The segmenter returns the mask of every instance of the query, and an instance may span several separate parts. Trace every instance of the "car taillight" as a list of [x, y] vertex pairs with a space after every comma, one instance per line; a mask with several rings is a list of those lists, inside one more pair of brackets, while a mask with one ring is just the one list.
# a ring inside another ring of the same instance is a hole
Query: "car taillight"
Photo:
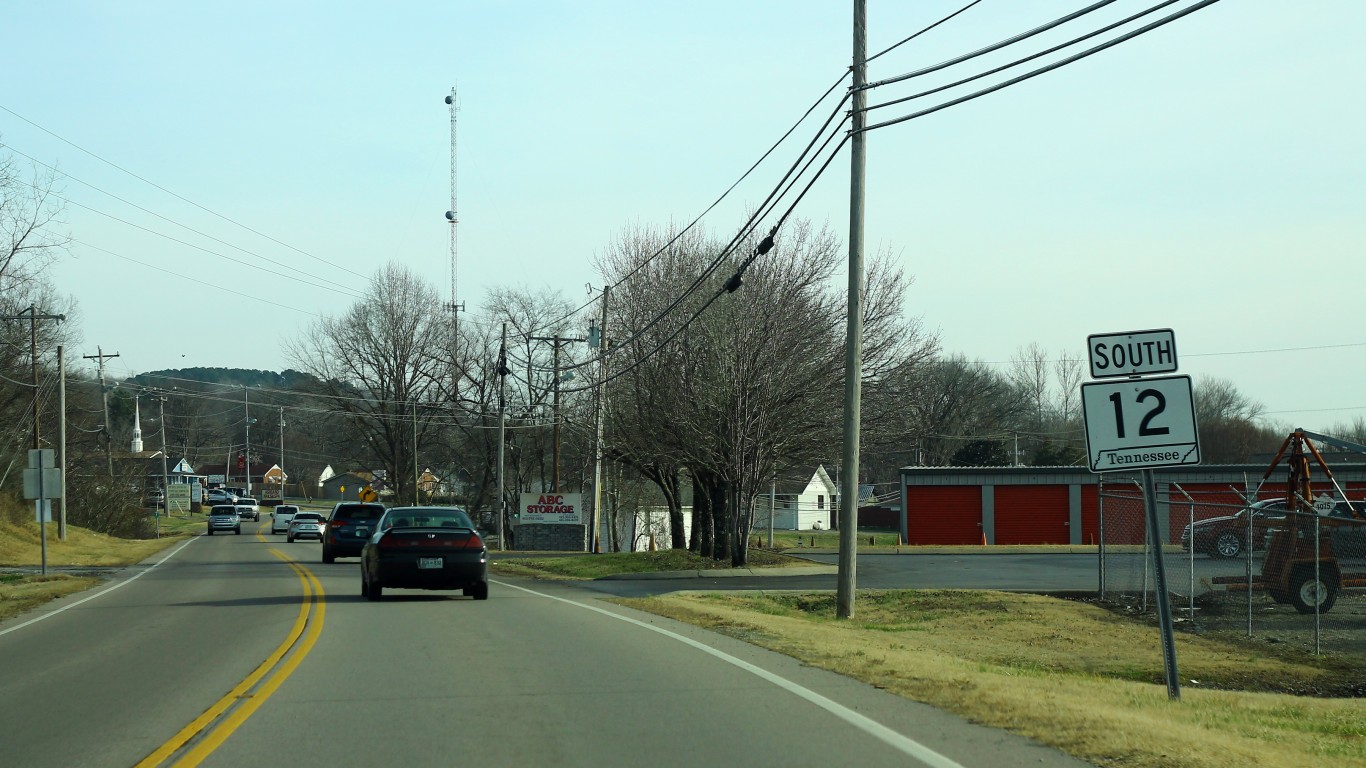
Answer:
[[386, 534], [379, 539], [378, 548], [382, 550], [389, 550], [411, 546], [416, 542], [402, 538]]
[[485, 546], [480, 536], [476, 534], [472, 534], [466, 541], [465, 546], [468, 549], [483, 549]]
[[345, 523], [345, 521], [341, 519], [334, 519], [329, 522], [329, 526], [333, 528], [338, 528], [342, 527]]

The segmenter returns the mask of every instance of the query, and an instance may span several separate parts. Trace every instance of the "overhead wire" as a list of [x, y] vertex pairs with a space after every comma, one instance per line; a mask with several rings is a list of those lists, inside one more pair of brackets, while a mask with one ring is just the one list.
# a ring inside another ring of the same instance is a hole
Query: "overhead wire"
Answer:
[[335, 269], [347, 272], [367, 280], [366, 276], [277, 239], [204, 206], [129, 170], [75, 143], [1, 104], [0, 109], [68, 145], [126, 174], [202, 211], [249, 232]]
[[895, 125], [932, 114], [936, 112], [974, 100], [1068, 65], [1133, 39], [1216, 3], [1220, 0], [1201, 0], [1194, 5], [1181, 10], [1103, 43], [1029, 72], [994, 85], [922, 110], [866, 126], [863, 130], [867, 132]]
[[[294, 271], [311, 279], [329, 283], [344, 291], [350, 291], [349, 287], [344, 284], [313, 274], [242, 247], [177, 221], [87, 182], [29, 155], [9, 144], [0, 142], [0, 146], [27, 159], [31, 162], [49, 169], [53, 172], [161, 220], [212, 241], [255, 257], [270, 264]], [[110, 216], [77, 203], [73, 203], [79, 206], [103, 215]], [[52, 195], [67, 202], [73, 202], [66, 198], [56, 194]], [[259, 266], [244, 263], [245, 267], [260, 268]], [[122, 223], [129, 223], [115, 217], [110, 217]]]

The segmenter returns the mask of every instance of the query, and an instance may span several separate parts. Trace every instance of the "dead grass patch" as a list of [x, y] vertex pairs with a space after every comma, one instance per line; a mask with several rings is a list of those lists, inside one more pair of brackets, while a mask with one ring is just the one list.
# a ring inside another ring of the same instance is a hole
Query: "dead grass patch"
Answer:
[[1150, 768], [1246, 768], [1250, 766], [1366, 768], [1366, 709], [1359, 700], [1299, 697], [1274, 691], [1321, 687], [1325, 680], [1363, 674], [1363, 659], [1292, 657], [1260, 653], [1216, 639], [1178, 634], [1177, 657], [1183, 683], [1182, 701], [1168, 701], [1157, 631], [1092, 605], [1033, 595], [948, 590], [859, 592], [854, 621], [836, 620], [833, 595], [710, 593], [627, 600], [621, 603], [726, 633], [818, 666], [959, 714], [977, 722], [1014, 731], [1098, 765]]
[[53, 599], [84, 590], [99, 584], [99, 579], [92, 577], [81, 577], [62, 575], [36, 576], [25, 575], [11, 575], [0, 578], [0, 620], [8, 619], [37, 607]]
[[[155, 539], [123, 539], [68, 525], [68, 538], [64, 541], [58, 540], [56, 524], [47, 525], [47, 563], [52, 566], [120, 566], [136, 563], [184, 538], [188, 530], [196, 531], [205, 524], [198, 520], [193, 525], [181, 524], [177, 526], [180, 532]], [[37, 522], [16, 523], [0, 521], [0, 566], [37, 566], [41, 561], [42, 543]]]

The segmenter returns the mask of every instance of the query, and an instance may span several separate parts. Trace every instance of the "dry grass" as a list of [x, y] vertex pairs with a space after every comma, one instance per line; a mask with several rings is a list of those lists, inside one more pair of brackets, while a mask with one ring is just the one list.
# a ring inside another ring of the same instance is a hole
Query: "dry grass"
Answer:
[[836, 621], [832, 594], [698, 594], [620, 601], [625, 604], [722, 632], [980, 722], [1020, 733], [1098, 765], [1155, 768], [1247, 768], [1251, 766], [1366, 768], [1366, 710], [1358, 699], [1307, 698], [1265, 691], [1321, 687], [1325, 680], [1363, 674], [1363, 659], [1258, 655], [1243, 647], [1197, 636], [1177, 635], [1177, 654], [1183, 685], [1181, 702], [1167, 700], [1157, 630], [1090, 605], [1040, 596], [971, 591], [859, 592], [855, 621]]
[[[136, 563], [178, 541], [191, 529], [196, 532], [205, 526], [202, 520], [191, 523], [179, 519], [171, 521], [170, 535], [163, 526], [163, 538], [136, 540], [124, 539], [93, 532], [69, 525], [66, 541], [57, 540], [57, 524], [47, 524], [47, 559], [50, 566], [118, 566]], [[14, 523], [0, 520], [0, 566], [37, 566], [41, 561], [42, 544], [37, 522]]]
[[96, 585], [100, 580], [92, 577], [80, 577], [61, 575], [40, 576], [22, 575], [0, 576], [0, 620], [8, 619], [37, 607], [53, 599], [84, 590]]

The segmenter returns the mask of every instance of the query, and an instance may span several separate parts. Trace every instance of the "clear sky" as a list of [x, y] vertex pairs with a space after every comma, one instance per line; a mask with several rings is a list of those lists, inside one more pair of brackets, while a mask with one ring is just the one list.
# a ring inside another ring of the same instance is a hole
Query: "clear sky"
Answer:
[[[450, 90], [458, 88], [458, 293], [475, 321], [486, 290], [499, 285], [557, 289], [577, 303], [600, 284], [591, 261], [628, 226], [691, 221], [736, 179], [842, 76], [850, 61], [852, 3], [831, 0], [643, 2], [254, 2], [17, 0], [6, 4], [0, 60], [0, 142], [70, 175], [59, 181], [74, 244], [52, 277], [81, 303], [82, 354], [117, 351], [117, 374], [190, 366], [284, 369], [280, 340], [347, 306], [377, 266], [394, 258], [429, 276], [444, 298], [450, 287]], [[1089, 333], [1171, 327], [1176, 333], [1182, 373], [1227, 378], [1283, 425], [1317, 428], [1366, 416], [1366, 304], [1361, 257], [1366, 248], [1366, 151], [1362, 150], [1366, 4], [1357, 0], [1223, 0], [1159, 30], [1009, 89], [868, 134], [867, 242], [894, 253], [915, 278], [908, 309], [941, 334], [945, 351], [999, 363], [1032, 342], [1057, 355], [1083, 356]], [[957, 18], [871, 62], [870, 80], [894, 77], [1010, 37], [1087, 5], [1083, 0], [983, 0]], [[874, 54], [967, 4], [968, 0], [869, 0], [869, 51]], [[1031, 42], [960, 65], [953, 75], [974, 74], [1148, 8], [1158, 0], [1122, 0]], [[728, 236], [790, 163], [797, 144], [777, 163], [765, 164], [704, 221], [711, 233]], [[847, 231], [847, 149], [797, 209], [797, 215]], [[953, 78], [936, 75], [871, 91], [877, 104]], [[972, 88], [875, 111], [871, 121], [898, 117]], [[1181, 0], [1150, 19], [1192, 6]]]

